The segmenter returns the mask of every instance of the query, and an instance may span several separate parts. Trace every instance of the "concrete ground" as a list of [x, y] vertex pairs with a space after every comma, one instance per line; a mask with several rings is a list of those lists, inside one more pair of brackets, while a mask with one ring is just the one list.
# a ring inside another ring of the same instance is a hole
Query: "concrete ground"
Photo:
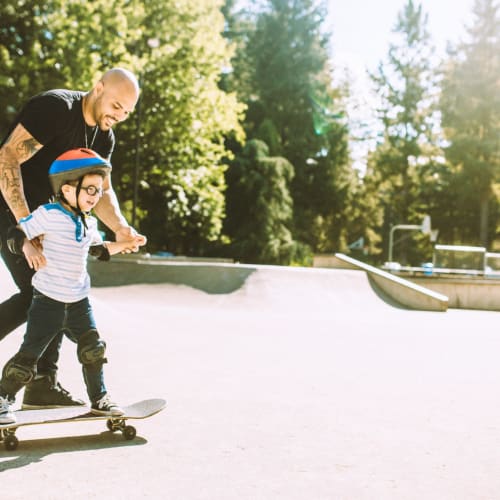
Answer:
[[[95, 499], [255, 500], [311, 500], [418, 499], [459, 500], [500, 499], [500, 362], [500, 335], [497, 312], [461, 310], [442, 312], [409, 311], [386, 302], [372, 289], [363, 271], [262, 268], [250, 274], [239, 289], [218, 295], [178, 284], [132, 285], [92, 289], [92, 299], [100, 331], [108, 343], [107, 385], [114, 399], [124, 404], [151, 397], [164, 397], [169, 402], [165, 411], [149, 419], [137, 422], [138, 438], [125, 442], [120, 434], [110, 434], [100, 421], [19, 428], [20, 448], [10, 453], [0, 447], [1, 499]], [[73, 344], [63, 341], [59, 380], [76, 395], [86, 396]], [[0, 365], [18, 349], [23, 333], [22, 327], [0, 343]], [[0, 265], [0, 300], [8, 297], [14, 288], [4, 268]]]

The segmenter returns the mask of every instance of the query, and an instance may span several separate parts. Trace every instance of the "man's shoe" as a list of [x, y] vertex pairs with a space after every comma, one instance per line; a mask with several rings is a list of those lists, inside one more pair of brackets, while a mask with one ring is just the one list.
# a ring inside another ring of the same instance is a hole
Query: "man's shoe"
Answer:
[[92, 403], [91, 408], [91, 413], [98, 415], [116, 416], [120, 416], [124, 415], [124, 412], [116, 403], [112, 402], [108, 394], [106, 394], [98, 400]]
[[12, 401], [5, 397], [0, 396], [0, 424], [10, 424], [16, 422], [16, 417], [11, 407]]
[[34, 409], [55, 408], [73, 406], [84, 406], [85, 402], [79, 399], [74, 399], [69, 392], [62, 387], [57, 381], [55, 374], [36, 378], [26, 386], [22, 405], [22, 409]]

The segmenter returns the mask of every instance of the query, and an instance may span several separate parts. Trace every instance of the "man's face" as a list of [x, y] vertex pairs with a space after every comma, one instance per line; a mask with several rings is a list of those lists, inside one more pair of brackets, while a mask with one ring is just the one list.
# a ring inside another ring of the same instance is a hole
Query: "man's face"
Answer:
[[118, 84], [114, 84], [99, 82], [97, 89], [97, 96], [93, 108], [94, 119], [101, 130], [106, 131], [113, 127], [115, 124], [125, 120], [133, 110], [137, 102], [138, 96], [134, 88], [133, 88], [125, 82]]

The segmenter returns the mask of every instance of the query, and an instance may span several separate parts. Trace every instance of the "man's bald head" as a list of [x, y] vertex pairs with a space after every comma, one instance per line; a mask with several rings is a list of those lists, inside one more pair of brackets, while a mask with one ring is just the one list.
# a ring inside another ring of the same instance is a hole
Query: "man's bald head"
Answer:
[[139, 84], [137, 79], [135, 75], [130, 71], [126, 69], [117, 67], [109, 70], [104, 73], [101, 79], [103, 83], [118, 86], [128, 86], [135, 91], [138, 96], [139, 92]]
[[107, 130], [112, 127], [117, 123], [125, 120], [135, 107], [139, 97], [139, 85], [136, 76], [131, 72], [123, 68], [112, 68], [104, 73], [88, 95], [88, 102], [84, 103], [84, 115], [86, 123], [90, 125], [97, 123], [102, 130]]

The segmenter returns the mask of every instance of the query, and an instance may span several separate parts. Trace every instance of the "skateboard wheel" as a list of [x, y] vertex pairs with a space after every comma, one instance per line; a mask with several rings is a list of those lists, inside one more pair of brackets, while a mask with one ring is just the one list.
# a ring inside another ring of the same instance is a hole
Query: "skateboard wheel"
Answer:
[[135, 438], [136, 436], [136, 431], [135, 427], [128, 425], [129, 426], [125, 426], [122, 432], [125, 439], [127, 440], [131, 440]]
[[4, 442], [4, 446], [6, 450], [11, 451], [12, 451], [18, 448], [19, 441], [16, 436], [12, 435], [10, 435], [5, 437]]
[[106, 421], [106, 425], [109, 431], [114, 432], [118, 429], [117, 428], [113, 422], [113, 421], [109, 419]]

